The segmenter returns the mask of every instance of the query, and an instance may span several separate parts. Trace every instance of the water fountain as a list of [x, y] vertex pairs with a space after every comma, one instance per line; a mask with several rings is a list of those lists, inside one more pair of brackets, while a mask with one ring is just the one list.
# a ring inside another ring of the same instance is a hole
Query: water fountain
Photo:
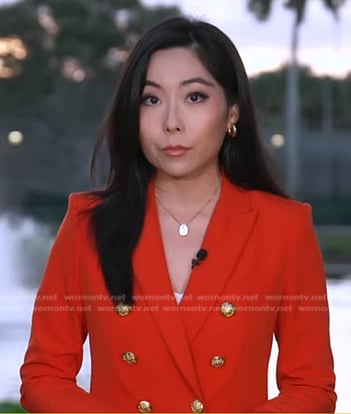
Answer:
[[[52, 244], [53, 238], [48, 227], [28, 218], [15, 217], [3, 214], [0, 218], [0, 278], [1, 282], [0, 303], [0, 363], [2, 375], [0, 377], [0, 402], [4, 400], [11, 400], [17, 402], [19, 398], [19, 392], [20, 380], [18, 371], [23, 359], [29, 338], [32, 312], [36, 291]], [[82, 387], [88, 388], [90, 373], [90, 361], [87, 356], [83, 361], [82, 369], [78, 377], [78, 382]], [[87, 343], [84, 348], [84, 355], [89, 355], [89, 348]]]
[[[2, 376], [0, 378], [0, 401], [4, 399], [18, 399], [18, 390], [19, 384], [18, 369], [23, 360], [23, 356], [28, 339], [33, 303], [38, 280], [42, 271], [45, 260], [51, 245], [52, 239], [47, 228], [38, 224], [32, 220], [3, 214], [0, 218], [0, 278], [1, 282], [0, 305], [0, 348]], [[35, 282], [33, 278], [34, 273], [38, 275]]]

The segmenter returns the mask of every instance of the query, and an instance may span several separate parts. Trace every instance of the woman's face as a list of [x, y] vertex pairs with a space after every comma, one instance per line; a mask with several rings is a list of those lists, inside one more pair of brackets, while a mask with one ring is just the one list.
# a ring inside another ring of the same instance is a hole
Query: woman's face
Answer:
[[146, 83], [142, 95], [140, 110], [140, 136], [142, 149], [147, 159], [156, 169], [158, 174], [176, 178], [187, 177], [194, 177], [207, 172], [218, 169], [218, 155], [224, 139], [227, 128], [238, 120], [239, 112], [237, 105], [228, 107], [223, 89], [205, 68], [193, 50], [189, 48], [178, 47], [157, 51], [151, 56], [146, 77]]

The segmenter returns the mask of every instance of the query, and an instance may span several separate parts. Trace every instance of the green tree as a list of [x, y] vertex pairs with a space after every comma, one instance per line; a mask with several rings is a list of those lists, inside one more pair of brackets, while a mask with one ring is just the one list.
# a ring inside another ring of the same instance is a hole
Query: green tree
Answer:
[[15, 76], [0, 81], [8, 100], [0, 102], [12, 111], [11, 104], [16, 108], [51, 93], [56, 92], [57, 86], [61, 87], [60, 82], [67, 79], [73, 84], [88, 82], [97, 77], [112, 79], [116, 74], [125, 54], [144, 30], [149, 26], [171, 15], [179, 15], [179, 10], [173, 7], [146, 8], [137, 0], [22, 0], [10, 6], [0, 7], [0, 39], [14, 37], [22, 40], [27, 50], [27, 58], [15, 60], [14, 55], [0, 56], [2, 64], [7, 63], [14, 69]]
[[[301, 124], [305, 127], [319, 130], [330, 134], [330, 130], [326, 129], [325, 122], [327, 121], [325, 104], [327, 100], [325, 97], [326, 93], [330, 93], [330, 101], [334, 103], [327, 111], [331, 111], [332, 129], [344, 129], [351, 128], [351, 108], [349, 102], [351, 102], [351, 74], [342, 79], [323, 76], [315, 76], [309, 67], [299, 66], [300, 92], [300, 104]], [[266, 127], [272, 127], [281, 131], [284, 125], [282, 121], [284, 113], [284, 82], [287, 76], [288, 67], [286, 66], [277, 70], [259, 74], [250, 79], [261, 123]], [[327, 85], [328, 90], [325, 91]]]
[[[299, 136], [298, 129], [299, 121], [298, 117], [299, 111], [299, 95], [298, 97], [299, 86], [297, 54], [299, 43], [299, 29], [304, 19], [307, 4], [307, 0], [286, 0], [284, 5], [294, 13], [294, 20], [292, 29], [291, 46], [291, 56], [287, 78], [286, 97], [286, 124], [287, 146], [287, 178], [286, 183], [288, 192], [293, 195], [296, 195], [298, 191], [298, 173], [299, 171], [298, 158], [299, 147], [298, 142]], [[248, 0], [248, 8], [261, 20], [267, 20], [270, 14], [274, 0]], [[337, 17], [340, 7], [344, 4], [346, 0], [321, 0], [322, 4]]]

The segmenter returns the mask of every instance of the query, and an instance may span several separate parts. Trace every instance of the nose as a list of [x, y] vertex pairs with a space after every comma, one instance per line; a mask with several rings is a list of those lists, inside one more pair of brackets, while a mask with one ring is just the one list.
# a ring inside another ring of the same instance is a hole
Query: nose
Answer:
[[178, 126], [174, 125], [173, 126], [171, 125], [167, 125], [165, 129], [167, 130], [165, 131], [169, 133], [176, 132], [180, 132], [181, 130], [182, 129]]
[[183, 129], [183, 123], [181, 118], [180, 111], [176, 103], [172, 103], [168, 103], [165, 114], [164, 123], [164, 129], [168, 134], [170, 133], [181, 132]]

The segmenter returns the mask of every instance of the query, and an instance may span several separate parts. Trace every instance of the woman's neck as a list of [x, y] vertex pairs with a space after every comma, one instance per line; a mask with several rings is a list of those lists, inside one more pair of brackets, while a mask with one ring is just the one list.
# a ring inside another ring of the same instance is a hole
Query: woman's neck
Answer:
[[157, 198], [160, 199], [169, 206], [177, 207], [180, 211], [199, 206], [203, 202], [212, 197], [217, 199], [220, 192], [221, 175], [219, 169], [218, 169], [196, 176], [179, 177], [175, 178], [161, 173], [156, 173], [155, 178], [155, 190]]

